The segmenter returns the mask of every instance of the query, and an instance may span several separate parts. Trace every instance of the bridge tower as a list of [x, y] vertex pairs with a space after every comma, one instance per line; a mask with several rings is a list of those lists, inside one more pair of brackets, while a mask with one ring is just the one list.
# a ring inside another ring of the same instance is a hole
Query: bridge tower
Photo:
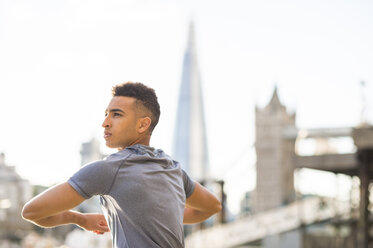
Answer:
[[267, 106], [263, 109], [256, 108], [256, 149], [257, 163], [256, 161], [257, 172], [256, 189], [253, 194], [253, 200], [252, 205], [254, 213], [256, 213], [289, 204], [295, 200], [295, 192], [293, 182], [294, 181], [293, 174], [293, 161], [295, 140], [284, 139], [283, 135], [286, 128], [295, 128], [295, 113], [288, 114], [285, 106], [281, 104], [278, 95], [276, 86], [272, 98]]

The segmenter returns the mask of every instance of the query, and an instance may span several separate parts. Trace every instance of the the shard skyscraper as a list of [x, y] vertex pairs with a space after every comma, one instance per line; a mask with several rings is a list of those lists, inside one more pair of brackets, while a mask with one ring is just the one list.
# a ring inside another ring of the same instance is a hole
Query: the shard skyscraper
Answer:
[[198, 67], [195, 41], [194, 26], [192, 22], [189, 27], [189, 34], [187, 46], [184, 56], [182, 76], [179, 97], [177, 112], [177, 117], [174, 136], [173, 149], [173, 157], [180, 162], [182, 167], [194, 180], [201, 181], [208, 178], [208, 154], [204, 112], [203, 97], [199, 70]]

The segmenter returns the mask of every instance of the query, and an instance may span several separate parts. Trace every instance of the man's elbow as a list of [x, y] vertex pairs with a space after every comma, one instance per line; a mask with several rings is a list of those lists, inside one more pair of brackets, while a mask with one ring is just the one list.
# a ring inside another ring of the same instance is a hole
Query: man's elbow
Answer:
[[222, 205], [220, 201], [218, 201], [218, 203], [216, 205], [216, 210], [215, 208], [216, 212], [214, 213], [218, 213], [222, 211]]
[[21, 214], [23, 218], [24, 219], [28, 221], [32, 221], [33, 222], [38, 220], [39, 218], [39, 217], [31, 204], [26, 204], [23, 208]]
[[217, 200], [215, 204], [214, 204], [210, 210], [212, 214], [216, 214], [222, 211], [222, 206], [221, 202]]

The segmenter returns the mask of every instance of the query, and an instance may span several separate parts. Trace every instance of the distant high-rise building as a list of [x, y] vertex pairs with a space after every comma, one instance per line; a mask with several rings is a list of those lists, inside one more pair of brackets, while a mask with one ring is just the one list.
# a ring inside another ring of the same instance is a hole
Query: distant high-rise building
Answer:
[[5, 161], [5, 157], [4, 153], [0, 153], [0, 239], [18, 239], [23, 237], [28, 232], [32, 230], [31, 224], [22, 219], [21, 214], [22, 209], [25, 203], [32, 198], [32, 188], [30, 184], [27, 180], [21, 178], [19, 174], [15, 171], [15, 167], [7, 165]]
[[100, 160], [104, 157], [103, 156], [100, 149], [100, 144], [98, 140], [94, 138], [93, 138], [88, 142], [82, 143], [80, 154], [81, 154], [81, 164], [82, 166], [90, 162]]
[[[92, 162], [103, 159], [105, 157], [102, 153], [100, 148], [100, 144], [98, 140], [94, 138], [93, 138], [88, 142], [82, 143], [81, 148], [80, 155], [81, 153], [81, 166], [83, 166], [91, 162]], [[79, 207], [80, 211], [85, 212], [100, 212], [101, 210], [99, 203], [99, 196], [95, 196], [83, 202]]]
[[294, 170], [292, 161], [294, 152], [294, 140], [284, 139], [284, 130], [287, 128], [295, 128], [295, 114], [288, 114], [285, 106], [282, 105], [277, 94], [277, 88], [275, 88], [271, 101], [264, 109], [260, 109], [256, 108], [256, 153], [257, 159], [256, 166], [257, 172], [256, 189], [252, 198], [253, 202], [252, 206], [254, 212], [259, 212], [285, 205], [295, 200], [294, 180], [293, 175]]
[[177, 112], [177, 117], [174, 136], [173, 149], [173, 157], [180, 162], [183, 169], [188, 172], [188, 174], [196, 180], [200, 181], [208, 177], [208, 155], [203, 102], [203, 96], [200, 75], [198, 67], [196, 46], [195, 41], [194, 26], [192, 22], [189, 27], [189, 34], [187, 46], [184, 56], [183, 65], [182, 78], [181, 82]]

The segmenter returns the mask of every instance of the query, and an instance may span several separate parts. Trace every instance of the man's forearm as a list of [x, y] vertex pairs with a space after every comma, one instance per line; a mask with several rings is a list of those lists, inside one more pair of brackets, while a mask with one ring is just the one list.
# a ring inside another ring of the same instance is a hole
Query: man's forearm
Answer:
[[184, 210], [184, 215], [183, 224], [193, 224], [202, 222], [207, 219], [215, 213], [213, 213], [203, 212], [198, 210], [186, 207]]
[[32, 221], [33, 222], [39, 226], [44, 227], [53, 227], [68, 224], [76, 224], [80, 226], [82, 226], [84, 222], [84, 215], [81, 213], [69, 210], [58, 214], [56, 215]]

